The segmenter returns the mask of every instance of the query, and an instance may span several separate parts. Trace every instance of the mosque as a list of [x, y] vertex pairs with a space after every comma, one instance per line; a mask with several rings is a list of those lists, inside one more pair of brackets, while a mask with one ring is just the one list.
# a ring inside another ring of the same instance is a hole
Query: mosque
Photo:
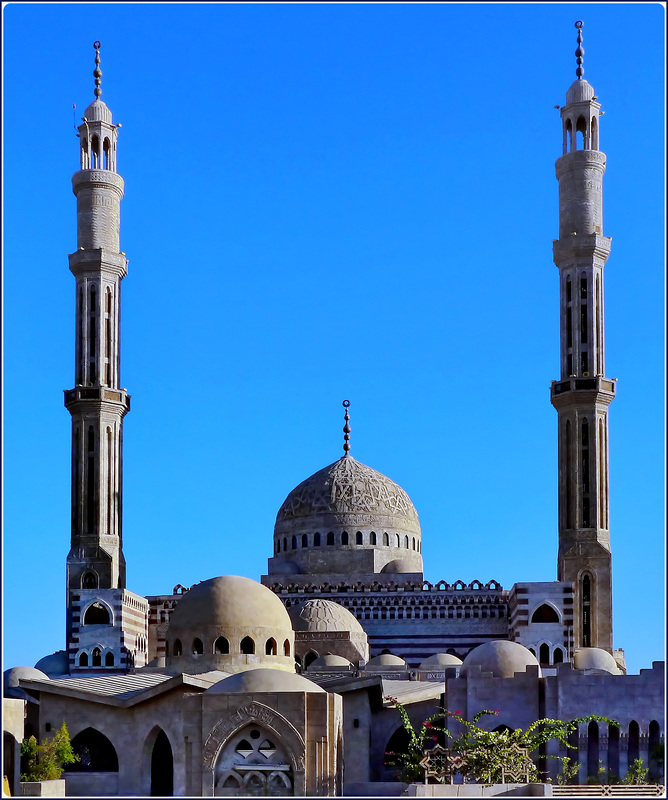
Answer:
[[[67, 563], [67, 649], [45, 657], [34, 666], [11, 667], [4, 675], [4, 769], [13, 795], [19, 791], [19, 744], [25, 735], [48, 736], [66, 722], [80, 760], [64, 773], [67, 796], [285, 796], [398, 795], [403, 790], [383, 756], [404, 744], [402, 722], [387, 696], [399, 698], [416, 724], [438, 711], [458, 709], [467, 720], [491, 705], [500, 710], [498, 725], [526, 728], [533, 720], [599, 714], [619, 720], [620, 728], [593, 722], [573, 738], [581, 783], [602, 765], [621, 777], [638, 756], [660, 777], [657, 755], [664, 740], [664, 663], [627, 676], [623, 651], [613, 649], [611, 556], [608, 519], [608, 410], [616, 391], [615, 381], [605, 377], [603, 279], [612, 240], [603, 234], [602, 183], [607, 158], [600, 148], [600, 103], [583, 74], [582, 23], [578, 23], [577, 75], [560, 110], [564, 150], [555, 163], [559, 189], [559, 238], [553, 242], [553, 259], [559, 271], [561, 367], [550, 393], [558, 418], [559, 511], [557, 581], [519, 582], [507, 589], [497, 583], [424, 581], [419, 516], [407, 493], [390, 479], [350, 455], [350, 403], [344, 402], [343, 456], [290, 490], [277, 514], [267, 572], [259, 582], [240, 576], [216, 577], [157, 596], [143, 597], [127, 589], [122, 542], [122, 427], [131, 397], [120, 385], [120, 284], [128, 269], [120, 243], [120, 207], [125, 185], [116, 168], [119, 127], [101, 96], [100, 44], [96, 41], [95, 96], [78, 127], [80, 168], [71, 179], [77, 204], [77, 247], [68, 260], [76, 285], [75, 385], [63, 397], [72, 419], [72, 531]], [[545, 755], [566, 753], [549, 744]]]

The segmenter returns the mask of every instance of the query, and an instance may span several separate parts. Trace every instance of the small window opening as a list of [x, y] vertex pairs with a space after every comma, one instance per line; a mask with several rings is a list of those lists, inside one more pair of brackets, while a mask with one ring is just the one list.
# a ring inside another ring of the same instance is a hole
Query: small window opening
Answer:
[[372, 531], [370, 534], [370, 544], [372, 545], [376, 545], [377, 543], [377, 537], [376, 533]]
[[343, 531], [341, 535], [341, 544], [344, 545], [348, 545], [349, 543], [349, 537], [347, 532]]
[[240, 650], [242, 654], [255, 654], [255, 644], [252, 638], [247, 636], [242, 639], [240, 645]]
[[363, 543], [363, 535], [361, 531], [357, 531], [356, 534], [356, 544], [358, 545], [362, 545]]
[[277, 655], [277, 648], [276, 641], [272, 638], [267, 640], [265, 648], [265, 655]]
[[383, 534], [383, 545], [385, 546], [389, 546], [389, 536], [385, 531]]
[[302, 548], [307, 548], [308, 546], [308, 538], [307, 534], [303, 534], [302, 537], [301, 544]]
[[174, 643], [173, 652], [175, 657], [176, 656], [181, 656], [182, 654], [182, 644], [180, 640], [176, 639]]
[[102, 666], [101, 652], [100, 648], [95, 647], [92, 652], [92, 666], [94, 667], [98, 666]]
[[214, 650], [215, 654], [229, 654], [229, 642], [225, 637], [221, 636], [216, 639], [214, 646]]
[[313, 545], [316, 546], [320, 546], [321, 544], [321, 536], [319, 532], [314, 533], [314, 538]]
[[290, 643], [288, 639], [287, 638], [284, 642], [284, 655], [286, 656], [290, 656], [290, 650], [291, 652]]
[[88, 654], [83, 652], [80, 656], [79, 661], [79, 666], [86, 667], [88, 666]]
[[105, 656], [105, 666], [112, 667], [114, 666], [114, 656], [112, 652], [108, 652]]
[[297, 549], [297, 538], [296, 536], [292, 536], [291, 545], [293, 550]]
[[192, 646], [192, 655], [199, 655], [203, 654], [203, 644], [200, 638], [194, 638]]
[[327, 545], [329, 546], [333, 546], [334, 544], [334, 534], [331, 530], [327, 535]]

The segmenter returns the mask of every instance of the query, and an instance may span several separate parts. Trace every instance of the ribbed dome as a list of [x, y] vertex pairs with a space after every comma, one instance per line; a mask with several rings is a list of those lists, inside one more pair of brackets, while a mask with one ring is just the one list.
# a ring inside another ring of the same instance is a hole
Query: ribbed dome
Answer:
[[573, 82], [566, 95], [566, 104], [588, 101], [593, 99], [595, 91], [593, 87], [585, 79], [581, 78]]
[[270, 589], [251, 579], [239, 576], [229, 575], [206, 580], [192, 587], [179, 602], [171, 617], [169, 627], [170, 633], [185, 631], [196, 632], [204, 626], [226, 628], [239, 628], [260, 626], [264, 628], [291, 629], [290, 619], [282, 602]]
[[407, 493], [389, 478], [348, 456], [344, 457], [312, 475], [290, 492], [277, 514], [276, 524], [294, 519], [327, 513], [338, 514], [364, 514], [401, 517], [405, 520], [405, 527], [409, 526], [416, 532], [420, 531], [417, 513]]
[[487, 642], [477, 647], [467, 655], [460, 671], [460, 677], [466, 677], [471, 666], [480, 666], [482, 673], [491, 672], [496, 678], [512, 678], [516, 672], [525, 672], [528, 666], [537, 666], [539, 676], [541, 675], [539, 663], [535, 656], [525, 647], [519, 643], [506, 640], [496, 640]]
[[274, 669], [262, 668], [238, 673], [223, 679], [209, 688], [206, 693], [215, 694], [240, 694], [286, 692], [303, 692], [312, 693], [325, 691], [319, 686], [303, 676]]
[[111, 124], [112, 122], [112, 112], [101, 99], [98, 98], [85, 109], [84, 115], [89, 122], [94, 121], [102, 121]]
[[290, 608], [289, 612], [294, 631], [322, 632], [331, 631], [364, 633], [363, 627], [350, 611], [339, 604], [332, 601], [316, 598], [307, 601], [301, 605]]

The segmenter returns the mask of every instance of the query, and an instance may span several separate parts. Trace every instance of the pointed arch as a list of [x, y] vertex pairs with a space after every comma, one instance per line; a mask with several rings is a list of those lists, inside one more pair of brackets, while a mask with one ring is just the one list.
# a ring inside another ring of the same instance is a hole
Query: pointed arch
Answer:
[[69, 772], [118, 772], [119, 768], [116, 750], [110, 739], [97, 729], [92, 727], [88, 727], [75, 735], [71, 741], [73, 750], [79, 757], [79, 761], [66, 765], [65, 770]]
[[112, 625], [113, 621], [112, 610], [105, 602], [95, 597], [85, 608], [82, 615], [82, 625]]
[[559, 623], [560, 619], [560, 616], [556, 608], [550, 602], [543, 602], [533, 613], [531, 617], [531, 623]]

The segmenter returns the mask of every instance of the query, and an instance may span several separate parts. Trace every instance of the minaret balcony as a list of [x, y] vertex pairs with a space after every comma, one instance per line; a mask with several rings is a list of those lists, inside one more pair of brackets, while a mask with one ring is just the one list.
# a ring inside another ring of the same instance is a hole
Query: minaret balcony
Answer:
[[609, 404], [614, 399], [616, 390], [616, 379], [610, 379], [600, 376], [583, 378], [573, 377], [559, 381], [552, 381], [550, 389], [552, 402], [554, 406], [573, 402], [596, 400]]
[[112, 404], [115, 410], [120, 410], [123, 416], [130, 410], [130, 396], [125, 389], [118, 389], [107, 387], [90, 387], [78, 386], [73, 389], [64, 391], [64, 404], [71, 412], [76, 411], [78, 405], [82, 409], [86, 407], [90, 407], [91, 403], [108, 404]]
[[605, 263], [610, 253], [612, 238], [603, 236], [599, 232], [586, 235], [579, 235], [574, 233], [563, 239], [553, 240], [553, 256], [554, 262], [557, 267], [569, 266], [571, 261], [584, 258], [591, 262], [598, 261], [601, 265]]

